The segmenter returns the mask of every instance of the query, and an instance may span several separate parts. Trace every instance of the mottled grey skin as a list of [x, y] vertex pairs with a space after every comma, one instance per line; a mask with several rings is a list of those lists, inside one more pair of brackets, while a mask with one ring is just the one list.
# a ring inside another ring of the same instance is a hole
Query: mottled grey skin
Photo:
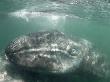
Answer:
[[94, 52], [92, 51], [91, 50], [91, 44], [86, 40], [77, 40], [71, 39], [65, 36], [64, 33], [56, 31], [44, 31], [46, 32], [41, 32], [31, 33], [27, 35], [22, 36], [17, 38], [8, 45], [5, 51], [7, 57], [9, 61], [13, 64], [29, 71], [40, 72], [47, 73], [58, 74], [74, 72], [80, 70], [81, 72], [81, 70], [85, 72], [85, 71], [95, 75], [101, 76], [105, 74], [104, 62], [102, 58]]

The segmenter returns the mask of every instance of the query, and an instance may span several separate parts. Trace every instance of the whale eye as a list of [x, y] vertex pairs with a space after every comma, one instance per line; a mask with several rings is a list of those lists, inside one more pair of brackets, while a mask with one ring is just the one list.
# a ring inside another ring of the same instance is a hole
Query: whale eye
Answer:
[[69, 54], [72, 56], [77, 56], [80, 52], [81, 51], [77, 48], [71, 48], [73, 49], [69, 50]]
[[76, 49], [72, 49], [72, 53], [75, 54], [77, 53], [77, 50]]

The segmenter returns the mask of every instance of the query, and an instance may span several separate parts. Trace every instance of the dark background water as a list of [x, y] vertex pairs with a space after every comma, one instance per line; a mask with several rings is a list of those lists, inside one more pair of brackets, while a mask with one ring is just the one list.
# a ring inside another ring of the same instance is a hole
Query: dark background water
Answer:
[[[106, 0], [82, 0], [39, 0], [0, 0], [0, 50], [3, 51], [8, 43], [13, 39], [18, 36], [32, 32], [35, 32], [43, 30], [47, 30], [56, 29], [65, 33], [66, 35], [73, 36], [86, 39], [90, 41], [97, 50], [102, 53], [105, 54], [106, 57], [108, 62], [110, 62], [110, 38], [110, 3]], [[41, 12], [40, 16], [36, 13]], [[77, 82], [82, 82], [81, 80], [77, 80]], [[105, 80], [102, 80], [102, 82], [105, 82]], [[59, 79], [62, 81], [63, 82], [63, 79]], [[107, 80], [107, 82], [109, 82], [110, 80]], [[17, 12], [21, 12], [22, 13], [17, 13]], [[23, 13], [24, 13], [26, 14], [24, 16]], [[84, 82], [86, 81], [88, 80], [84, 80]], [[31, 13], [34, 12], [35, 14]], [[25, 13], [25, 12], [27, 12], [29, 13]]]

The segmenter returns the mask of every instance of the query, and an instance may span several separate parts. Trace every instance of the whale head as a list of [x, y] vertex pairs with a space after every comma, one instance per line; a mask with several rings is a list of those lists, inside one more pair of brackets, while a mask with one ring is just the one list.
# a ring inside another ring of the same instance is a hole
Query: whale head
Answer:
[[9, 61], [15, 65], [19, 66], [25, 69], [32, 71], [43, 72], [60, 73], [71, 72], [76, 70], [80, 65], [80, 64], [82, 61], [85, 54], [85, 50], [87, 50], [82, 43], [75, 41], [72, 40], [68, 38], [64, 35], [64, 33], [56, 31], [44, 31], [46, 32], [29, 33], [31, 34], [24, 35], [17, 38], [11, 42], [10, 43], [7, 47], [5, 51], [7, 58], [8, 56]]

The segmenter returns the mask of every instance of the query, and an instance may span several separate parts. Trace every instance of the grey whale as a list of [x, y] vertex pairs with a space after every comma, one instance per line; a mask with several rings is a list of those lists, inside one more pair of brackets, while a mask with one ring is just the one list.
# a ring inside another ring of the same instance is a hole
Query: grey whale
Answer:
[[79, 72], [83, 71], [84, 73], [88, 72], [95, 75], [103, 77], [101, 76], [104, 76], [106, 74], [105, 63], [102, 57], [94, 52], [92, 49], [91, 43], [84, 39], [79, 39], [79, 40], [68, 38], [64, 33], [54, 30], [56, 31], [47, 31], [32, 33], [25, 35], [19, 37], [14, 40], [6, 47], [5, 52], [8, 59], [12, 64], [28, 71], [34, 72], [56, 74], [61, 74], [70, 73]]

